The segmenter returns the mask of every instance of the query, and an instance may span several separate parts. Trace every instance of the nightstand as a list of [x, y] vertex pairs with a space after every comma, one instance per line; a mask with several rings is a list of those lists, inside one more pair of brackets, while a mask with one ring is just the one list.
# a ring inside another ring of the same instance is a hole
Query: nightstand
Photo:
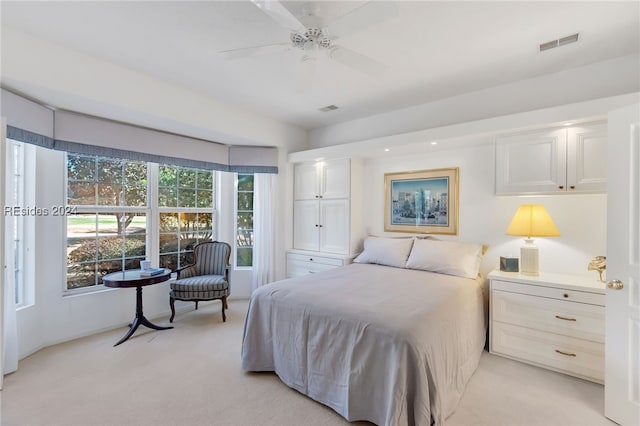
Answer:
[[287, 278], [292, 278], [304, 275], [311, 274], [351, 264], [356, 255], [339, 255], [299, 250], [289, 250], [287, 253]]
[[493, 271], [488, 276], [490, 283], [490, 352], [499, 355], [599, 383], [604, 383], [605, 284], [596, 280], [572, 275], [548, 273], [533, 276], [497, 271]]

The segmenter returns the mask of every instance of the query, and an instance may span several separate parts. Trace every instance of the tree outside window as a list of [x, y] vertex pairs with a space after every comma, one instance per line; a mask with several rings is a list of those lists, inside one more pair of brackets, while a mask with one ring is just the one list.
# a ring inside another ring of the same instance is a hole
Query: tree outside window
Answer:
[[214, 236], [214, 171], [166, 165], [160, 165], [158, 176], [158, 199], [160, 234], [160, 267], [168, 268], [174, 270], [193, 262], [193, 247], [200, 242], [212, 241]]
[[236, 267], [251, 267], [253, 263], [253, 220], [254, 174], [237, 174], [237, 211], [236, 234]]
[[126, 269], [134, 269], [139, 267], [139, 262], [146, 258], [147, 210], [147, 164], [143, 162], [94, 156], [67, 154], [67, 207], [72, 208], [75, 214], [67, 216], [67, 290], [102, 285], [102, 277], [109, 273]]

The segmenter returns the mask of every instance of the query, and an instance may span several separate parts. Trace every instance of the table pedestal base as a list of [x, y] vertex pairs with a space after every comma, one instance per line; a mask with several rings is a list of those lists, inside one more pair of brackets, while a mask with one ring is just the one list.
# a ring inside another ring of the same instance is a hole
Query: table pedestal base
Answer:
[[163, 327], [165, 326], [159, 326], [152, 323], [144, 316], [142, 306], [142, 286], [136, 286], [136, 316], [130, 325], [130, 328], [123, 338], [118, 341], [114, 346], [114, 347], [119, 345], [129, 339], [141, 324], [149, 328], [157, 330], [161, 330], [172, 329], [174, 326]]

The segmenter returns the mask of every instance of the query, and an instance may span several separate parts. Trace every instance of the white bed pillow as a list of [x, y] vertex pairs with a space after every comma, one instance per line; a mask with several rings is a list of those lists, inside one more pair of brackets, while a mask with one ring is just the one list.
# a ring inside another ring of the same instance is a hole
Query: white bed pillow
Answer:
[[370, 263], [396, 267], [404, 268], [408, 257], [414, 242], [414, 238], [396, 238], [370, 237], [365, 238], [363, 252], [355, 258], [353, 262], [358, 263]]
[[481, 244], [458, 242], [445, 241], [430, 239], [416, 239], [406, 264], [406, 268], [422, 270], [458, 276], [475, 279], [478, 275], [483, 255], [483, 247]]

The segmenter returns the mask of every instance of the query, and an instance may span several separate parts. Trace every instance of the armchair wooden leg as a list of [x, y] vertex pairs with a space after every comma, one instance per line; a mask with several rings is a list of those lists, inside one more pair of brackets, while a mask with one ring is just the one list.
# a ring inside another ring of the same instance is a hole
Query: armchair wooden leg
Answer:
[[171, 312], [170, 323], [172, 323], [175, 315], [175, 308], [174, 304], [175, 300], [173, 297], [170, 297], [170, 304]]
[[226, 318], [225, 309], [227, 306], [226, 296], [224, 296], [221, 301], [222, 301], [222, 312], [223, 322], [226, 322]]

